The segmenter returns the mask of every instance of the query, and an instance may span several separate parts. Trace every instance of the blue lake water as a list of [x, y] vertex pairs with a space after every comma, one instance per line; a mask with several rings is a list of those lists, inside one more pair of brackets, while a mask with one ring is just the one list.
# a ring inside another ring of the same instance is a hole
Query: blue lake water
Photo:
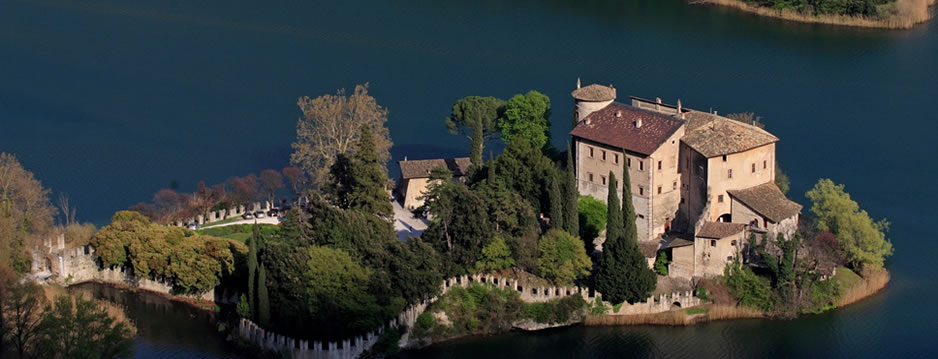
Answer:
[[247, 1], [130, 1], [2, 0], [0, 8], [0, 151], [13, 153], [50, 188], [70, 194], [80, 219], [103, 225], [114, 211], [151, 198], [153, 192], [177, 182], [181, 190], [193, 190], [198, 181], [220, 182], [231, 176], [286, 166], [299, 113], [295, 100], [370, 81], [372, 96], [389, 109], [394, 159], [467, 155], [468, 141], [448, 134], [442, 122], [454, 100], [470, 95], [506, 97], [535, 88], [553, 99], [553, 142], [560, 147], [570, 126], [573, 87], [577, 79], [615, 85], [619, 94], [682, 101], [684, 106], [723, 113], [751, 111], [763, 116], [769, 130], [780, 138], [776, 156], [792, 180], [792, 197], [798, 201], [820, 176], [839, 181], [874, 218], [889, 218], [896, 254], [888, 261], [894, 277], [886, 293], [841, 311], [792, 321], [755, 321], [716, 323], [690, 328], [629, 327], [565, 329], [543, 333], [467, 339], [408, 354], [417, 357], [513, 356], [518, 357], [704, 356], [775, 357], [938, 357], [936, 334], [938, 279], [931, 265], [938, 250], [933, 216], [938, 194], [930, 183], [938, 173], [938, 116], [933, 108], [938, 98], [938, 23], [930, 22], [906, 31], [869, 30], [784, 22], [711, 7], [687, 6], [681, 0], [615, 1], [372, 0], [251, 2]]

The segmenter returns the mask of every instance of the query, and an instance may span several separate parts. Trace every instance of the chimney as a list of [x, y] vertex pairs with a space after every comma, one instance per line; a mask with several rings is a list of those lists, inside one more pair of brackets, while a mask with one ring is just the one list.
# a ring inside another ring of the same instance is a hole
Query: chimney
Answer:
[[677, 113], [680, 114], [682, 113], [682, 104], [680, 99], [678, 99], [677, 102]]
[[658, 112], [660, 112], [660, 106], [662, 103], [662, 101], [660, 97], [656, 97], [655, 111]]
[[405, 154], [404, 161], [407, 161], [408, 160], [406, 155]]
[[577, 78], [576, 87], [577, 89], [581, 88], [581, 81], [579, 77]]
[[642, 126], [642, 121], [641, 119], [637, 119], [635, 122], [636, 129], [637, 128], [641, 128]]
[[617, 111], [615, 115], [617, 118], [621, 118], [622, 116], [622, 115], [621, 111]]
[[590, 117], [587, 116], [584, 121], [586, 125], [590, 125], [591, 121]]

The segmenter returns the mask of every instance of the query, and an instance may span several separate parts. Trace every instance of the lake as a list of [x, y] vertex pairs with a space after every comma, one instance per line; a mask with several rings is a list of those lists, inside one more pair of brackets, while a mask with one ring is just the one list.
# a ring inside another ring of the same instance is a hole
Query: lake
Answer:
[[175, 184], [190, 192], [200, 180], [215, 184], [231, 176], [286, 166], [298, 116], [297, 97], [322, 95], [370, 81], [372, 96], [389, 109], [394, 161], [468, 154], [468, 141], [448, 134], [443, 123], [453, 102], [468, 95], [504, 97], [536, 88], [553, 99], [553, 143], [562, 147], [570, 127], [573, 88], [577, 80], [616, 85], [621, 100], [630, 95], [682, 102], [686, 107], [723, 113], [751, 111], [763, 116], [769, 130], [780, 138], [776, 156], [792, 180], [791, 198], [803, 202], [803, 195], [821, 176], [845, 184], [848, 192], [875, 218], [889, 218], [896, 253], [888, 262], [894, 278], [886, 292], [842, 311], [790, 321], [745, 321], [708, 324], [689, 328], [633, 327], [563, 329], [549, 332], [466, 339], [407, 354], [414, 357], [597, 357], [610, 356], [680, 357], [689, 355], [755, 357], [938, 357], [934, 320], [938, 318], [938, 276], [931, 265], [938, 250], [938, 230], [931, 226], [938, 194], [930, 181], [938, 174], [938, 116], [932, 108], [938, 97], [938, 24], [930, 22], [906, 31], [859, 29], [785, 22], [712, 7], [686, 6], [681, 0], [613, 1], [450, 0], [445, 2], [417, 0], [282, 1], [272, 4], [244, 1], [125, 1], [4, 0], [0, 4], [0, 151], [12, 152], [50, 188], [69, 194], [81, 220], [105, 224], [112, 212], [149, 199], [158, 190]]

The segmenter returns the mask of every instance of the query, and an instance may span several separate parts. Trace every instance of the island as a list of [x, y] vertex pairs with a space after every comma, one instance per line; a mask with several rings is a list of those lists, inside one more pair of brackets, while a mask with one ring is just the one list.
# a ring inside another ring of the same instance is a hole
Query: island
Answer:
[[907, 29], [929, 20], [933, 17], [933, 10], [936, 0], [798, 0], [794, 1], [782, 0], [688, 0], [692, 4], [706, 4], [732, 8], [759, 15], [801, 22], [876, 28]]
[[[33, 321], [4, 323], [15, 332], [33, 330], [36, 334], [19, 341], [19, 356], [34, 355], [44, 348], [70, 346], [56, 324], [77, 320], [71, 310], [93, 314], [104, 334], [92, 355], [103, 357], [126, 356], [133, 326], [87, 301], [60, 294], [54, 306], [46, 305], [43, 292], [88, 281], [154, 292], [212, 311], [229, 311], [220, 328], [248, 354], [302, 358], [379, 357], [465, 336], [576, 325], [690, 325], [706, 321], [741, 318], [787, 319], [824, 312], [859, 300], [884, 289], [890, 278], [884, 262], [893, 252], [886, 220], [873, 220], [837, 183], [823, 178], [806, 194], [810, 208], [788, 199], [789, 181], [777, 160], [776, 148], [781, 142], [755, 114], [695, 110], [682, 104], [635, 97], [622, 101], [614, 85], [581, 85], [579, 78], [571, 93], [573, 107], [561, 110], [572, 129], [561, 142], [551, 138], [552, 110], [550, 98], [534, 90], [505, 99], [472, 95], [456, 101], [440, 126], [467, 142], [469, 157], [403, 159], [397, 162], [400, 175], [392, 182], [388, 167], [393, 142], [386, 124], [389, 112], [368, 93], [368, 84], [314, 98], [302, 97], [290, 167], [237, 177], [212, 186], [200, 182], [192, 194], [164, 188], [147, 201], [117, 212], [103, 228], [77, 222], [67, 196], [52, 206], [47, 191], [12, 155], [0, 154], [0, 238], [4, 238], [0, 266], [4, 318], [14, 318], [27, 307]], [[37, 317], [48, 324], [31, 326]]]

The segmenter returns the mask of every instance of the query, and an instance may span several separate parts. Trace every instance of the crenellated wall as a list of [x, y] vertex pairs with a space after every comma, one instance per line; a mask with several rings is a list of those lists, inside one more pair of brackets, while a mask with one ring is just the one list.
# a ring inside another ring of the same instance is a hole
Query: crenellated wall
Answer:
[[[397, 317], [378, 330], [362, 335], [338, 341], [330, 342], [299, 340], [267, 331], [246, 319], [241, 319], [237, 333], [242, 339], [255, 344], [262, 348], [287, 354], [290, 358], [307, 359], [347, 359], [355, 358], [373, 346], [385, 329], [402, 325], [413, 328], [417, 319], [438, 297], [435, 297], [409, 307]], [[498, 288], [518, 291], [522, 301], [529, 303], [542, 302], [574, 295], [579, 295], [592, 304], [596, 298], [596, 293], [580, 287], [562, 287], [550, 286], [524, 287], [522, 281], [491, 274], [474, 274], [445, 279], [441, 285], [441, 296], [453, 288], [465, 288], [474, 283], [488, 284]], [[701, 304], [700, 299], [695, 297], [691, 291], [649, 297], [645, 302], [631, 304], [625, 303], [617, 311], [608, 315], [654, 314], [680, 308], [686, 308]], [[401, 336], [399, 344], [406, 348], [410, 342], [409, 330]], [[613, 303], [602, 301], [611, 308]]]

